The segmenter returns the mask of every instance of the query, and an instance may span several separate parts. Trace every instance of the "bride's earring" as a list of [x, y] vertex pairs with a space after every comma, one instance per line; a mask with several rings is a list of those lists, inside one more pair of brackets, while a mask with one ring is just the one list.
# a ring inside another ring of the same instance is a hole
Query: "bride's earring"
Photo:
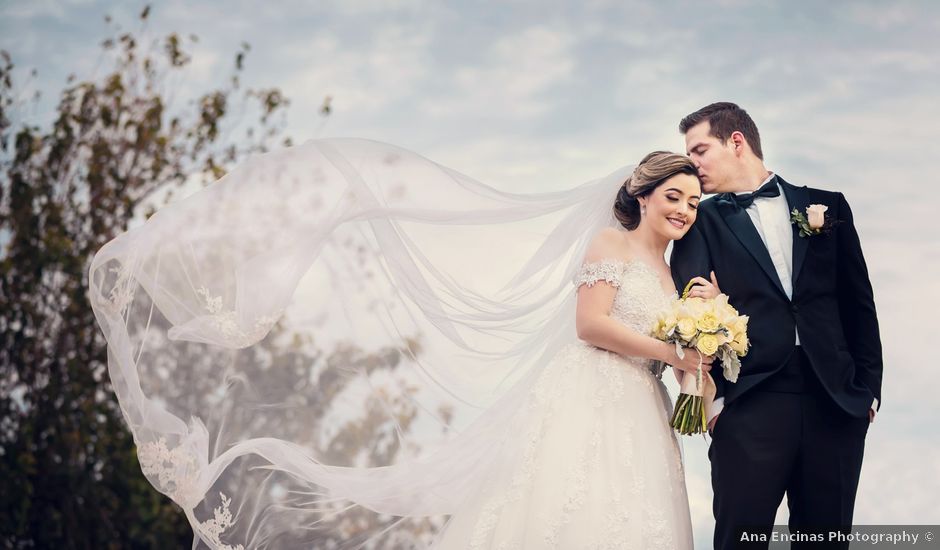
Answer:
[[645, 205], [641, 205], [640, 212], [641, 212], [641, 216], [645, 216], [646, 214], [646, 207]]

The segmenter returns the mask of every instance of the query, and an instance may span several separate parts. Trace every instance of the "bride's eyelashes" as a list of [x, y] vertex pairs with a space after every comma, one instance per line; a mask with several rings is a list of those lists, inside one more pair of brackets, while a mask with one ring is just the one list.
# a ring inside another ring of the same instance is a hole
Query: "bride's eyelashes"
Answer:
[[[678, 203], [681, 199], [678, 197], [674, 196], [666, 195], [666, 198], [671, 202]], [[697, 210], [698, 206], [698, 202], [689, 202], [688, 205], [692, 210]]]

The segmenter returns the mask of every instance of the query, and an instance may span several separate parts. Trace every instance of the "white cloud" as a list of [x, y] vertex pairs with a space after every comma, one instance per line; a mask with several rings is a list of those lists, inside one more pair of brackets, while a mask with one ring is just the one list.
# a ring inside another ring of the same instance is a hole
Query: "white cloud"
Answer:
[[332, 95], [335, 109], [358, 112], [360, 116], [378, 112], [395, 101], [420, 94], [420, 86], [430, 67], [427, 35], [401, 25], [394, 24], [371, 30], [368, 40], [356, 43], [330, 32], [316, 32], [310, 40], [291, 43], [281, 49], [295, 68], [293, 74], [281, 85], [284, 92], [296, 101], [313, 102], [317, 108], [324, 95]]
[[882, 31], [890, 29], [903, 32], [909, 30], [911, 26], [924, 19], [937, 21], [936, 13], [931, 10], [918, 9], [916, 3], [907, 2], [877, 3], [867, 3], [857, 2], [840, 7], [840, 11], [851, 21]]
[[565, 31], [542, 27], [531, 27], [519, 32], [514, 32], [496, 40], [477, 64], [461, 66], [455, 69], [443, 68], [439, 75], [450, 83], [450, 87], [445, 93], [422, 101], [422, 109], [430, 115], [449, 117], [482, 115], [495, 118], [524, 119], [546, 114], [554, 104], [552, 94], [559, 93], [571, 77], [575, 67], [572, 36]]
[[30, 2], [5, 2], [0, 11], [0, 15], [4, 20], [9, 21], [9, 18], [27, 20], [34, 19], [40, 17], [49, 17], [60, 20], [65, 19], [67, 8], [62, 2], [58, 2], [51, 0], [38, 0]]
[[927, 431], [913, 437], [899, 438], [881, 428], [878, 419], [869, 429], [858, 495], [856, 501], [855, 524], [936, 524], [940, 519], [936, 504], [936, 496], [940, 491], [940, 450], [936, 443], [936, 433]]
[[352, 16], [365, 16], [398, 11], [418, 11], [431, 8], [426, 0], [332, 0], [326, 3], [322, 10]]

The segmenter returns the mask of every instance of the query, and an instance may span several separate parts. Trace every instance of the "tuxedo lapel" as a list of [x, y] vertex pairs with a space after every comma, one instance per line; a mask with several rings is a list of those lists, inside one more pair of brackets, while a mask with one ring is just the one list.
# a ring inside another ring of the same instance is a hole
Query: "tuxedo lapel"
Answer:
[[[809, 243], [809, 239], [800, 236], [799, 229], [796, 224], [791, 224], [793, 235], [792, 262], [792, 283], [794, 288], [804, 261]], [[778, 180], [785, 194], [788, 204], [789, 212], [796, 210], [805, 214], [807, 206], [809, 205], [809, 193], [807, 187], [796, 187], [786, 182], [778, 176]]]
[[718, 201], [716, 205], [721, 215], [733, 234], [754, 258], [766, 274], [782, 294], [786, 295], [769, 253], [746, 211], [729, 202]]

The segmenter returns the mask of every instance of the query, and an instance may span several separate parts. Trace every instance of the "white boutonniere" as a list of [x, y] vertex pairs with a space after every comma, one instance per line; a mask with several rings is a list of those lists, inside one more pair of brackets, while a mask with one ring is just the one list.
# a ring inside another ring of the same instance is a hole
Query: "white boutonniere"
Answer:
[[805, 237], [826, 233], [831, 230], [833, 224], [830, 218], [825, 215], [828, 208], [826, 205], [816, 204], [811, 204], [806, 209], [805, 215], [794, 208], [791, 212], [790, 222], [798, 227], [800, 231], [798, 236]]

